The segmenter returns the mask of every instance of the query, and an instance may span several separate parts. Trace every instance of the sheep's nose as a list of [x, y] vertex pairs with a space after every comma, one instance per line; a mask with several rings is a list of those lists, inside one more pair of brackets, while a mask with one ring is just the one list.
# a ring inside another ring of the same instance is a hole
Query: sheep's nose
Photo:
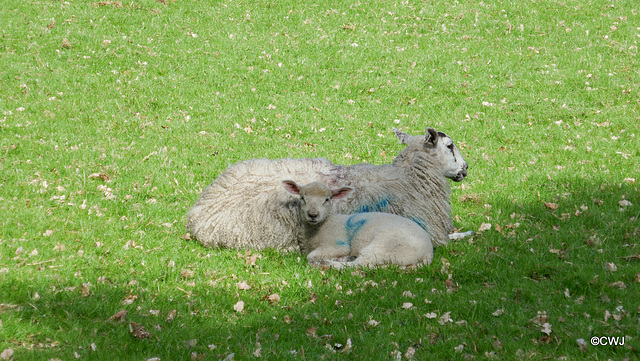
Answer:
[[463, 177], [466, 177], [468, 174], [468, 170], [467, 172], [468, 167], [468, 163], [464, 163], [462, 171], [460, 172]]

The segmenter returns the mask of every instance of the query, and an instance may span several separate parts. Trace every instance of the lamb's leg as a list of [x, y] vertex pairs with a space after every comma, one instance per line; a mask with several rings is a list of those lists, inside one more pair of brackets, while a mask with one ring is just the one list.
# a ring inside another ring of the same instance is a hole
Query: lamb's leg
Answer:
[[319, 264], [324, 261], [328, 261], [332, 259], [337, 259], [341, 257], [349, 256], [349, 250], [347, 247], [346, 249], [331, 247], [318, 247], [307, 255], [307, 259], [309, 263], [315, 264]]
[[433, 256], [433, 249], [430, 242], [419, 239], [411, 241], [407, 239], [405, 243], [395, 242], [399, 240], [393, 240], [382, 242], [373, 242], [367, 246], [361, 249], [356, 259], [349, 262], [338, 262], [334, 263], [333, 267], [374, 267], [378, 265], [389, 264], [395, 264], [403, 266], [423, 264], [427, 265], [430, 264]]
[[369, 245], [360, 250], [359, 254], [356, 256], [347, 256], [340, 259], [329, 259], [324, 261], [324, 263], [333, 268], [338, 269], [342, 269], [352, 267], [372, 267], [379, 264], [388, 263], [384, 260], [379, 258], [375, 253], [375, 246]]
[[322, 263], [339, 270], [346, 268], [357, 267], [371, 267], [377, 264], [382, 264], [382, 262], [378, 263], [369, 263], [364, 261], [362, 257], [358, 257], [353, 260], [348, 261], [344, 259], [349, 259], [353, 257], [353, 256], [349, 257], [344, 257], [343, 260], [326, 260]]
[[449, 234], [449, 239], [452, 240], [458, 240], [471, 236], [472, 236], [476, 233], [473, 231], [468, 231], [466, 232]]

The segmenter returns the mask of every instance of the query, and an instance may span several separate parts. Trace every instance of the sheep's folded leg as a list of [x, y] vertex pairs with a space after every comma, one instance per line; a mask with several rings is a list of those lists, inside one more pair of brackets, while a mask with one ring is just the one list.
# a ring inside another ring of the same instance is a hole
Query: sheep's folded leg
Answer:
[[448, 236], [450, 240], [459, 240], [468, 237], [472, 236], [476, 233], [473, 231], [466, 231], [468, 232], [454, 233], [448, 235], [450, 236]]

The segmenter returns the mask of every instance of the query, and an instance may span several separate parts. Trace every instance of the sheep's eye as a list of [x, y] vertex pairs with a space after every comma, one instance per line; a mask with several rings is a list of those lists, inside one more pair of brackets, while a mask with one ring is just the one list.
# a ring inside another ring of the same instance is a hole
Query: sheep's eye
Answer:
[[325, 203], [329, 202], [330, 200], [330, 198], [326, 198], [324, 202]]
[[447, 146], [448, 149], [453, 149], [453, 143], [452, 143], [448, 145]]

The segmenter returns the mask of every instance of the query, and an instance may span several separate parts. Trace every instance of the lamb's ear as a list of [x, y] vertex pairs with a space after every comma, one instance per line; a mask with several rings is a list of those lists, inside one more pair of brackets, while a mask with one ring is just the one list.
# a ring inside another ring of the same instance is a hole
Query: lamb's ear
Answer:
[[436, 130], [430, 127], [427, 127], [425, 133], [425, 144], [434, 147], [437, 145], [438, 139], [438, 134]]
[[355, 188], [346, 186], [344, 187], [340, 187], [342, 188], [332, 190], [332, 194], [331, 199], [341, 199], [346, 197], [351, 194], [354, 190], [354, 189]]
[[283, 180], [282, 183], [283, 187], [289, 192], [296, 195], [299, 195], [300, 191], [300, 189], [299, 187], [294, 181], [290, 180]]
[[392, 128], [395, 134], [399, 141], [399, 144], [408, 144], [408, 142], [411, 136], [410, 135], [399, 130], [394, 127], [395, 128]]

